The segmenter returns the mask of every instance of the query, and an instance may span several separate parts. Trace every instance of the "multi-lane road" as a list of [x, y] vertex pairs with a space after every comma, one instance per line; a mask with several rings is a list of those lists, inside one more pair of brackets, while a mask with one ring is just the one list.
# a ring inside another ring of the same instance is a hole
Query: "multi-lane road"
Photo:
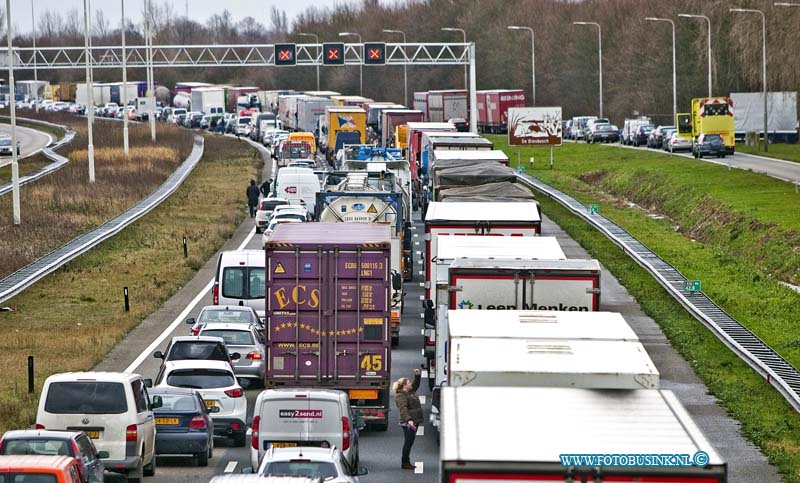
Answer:
[[[601, 310], [621, 313], [636, 331], [661, 374], [662, 388], [673, 390], [714, 447], [728, 463], [730, 483], [743, 483], [757, 481], [780, 481], [777, 471], [755, 447], [741, 436], [737, 422], [729, 417], [693, 372], [689, 364], [678, 355], [654, 321], [643, 313], [638, 304], [614, 277], [605, 270], [602, 277]], [[186, 317], [195, 316], [201, 307], [211, 303], [210, 290], [215, 261], [213, 257], [186, 286], [148, 318], [108, 355], [95, 369], [116, 371], [131, 370], [153, 379], [161, 362], [151, 356], [154, 350], [163, 350], [172, 336], [188, 334], [188, 326], [182, 322]], [[406, 481], [434, 483], [438, 476], [438, 449], [432, 429], [426, 425], [419, 436], [412, 452], [412, 459], [417, 465], [417, 471], [400, 470], [400, 450], [402, 446], [402, 432], [395, 423], [384, 433], [362, 432], [360, 442], [361, 462], [370, 472], [361, 481], [389, 482]], [[243, 448], [231, 447], [218, 439], [209, 467], [194, 467], [192, 460], [173, 457], [159, 457], [156, 477], [148, 480], [161, 483], [204, 482], [219, 474], [240, 471], [242, 467], [249, 466], [249, 445]], [[400, 345], [392, 351], [392, 379], [407, 376], [421, 364], [422, 325], [420, 297], [423, 292], [418, 283], [425, 278], [416, 265], [414, 282], [406, 285], [407, 304], [403, 318]], [[569, 258], [590, 258], [588, 253], [546, 217], [543, 222], [543, 235], [556, 237]], [[222, 249], [261, 248], [261, 236], [254, 235], [252, 219], [247, 218]], [[486, 419], [475, 424], [515, 424], [508, 412], [487, 408]], [[423, 224], [417, 218], [414, 225], [414, 251], [424, 251]], [[246, 393], [251, 409], [259, 389], [250, 389]], [[109, 481], [122, 483], [123, 477], [109, 474]], [[424, 380], [419, 394], [430, 398]], [[265, 168], [264, 177], [269, 176], [271, 169]], [[431, 401], [425, 400], [425, 409], [429, 409]], [[396, 416], [395, 410], [390, 417], [393, 423]], [[535, 406], [524, 410], [536, 411]], [[533, 438], [547, 435], [529, 435]]]
[[[20, 147], [20, 157], [23, 158], [37, 153], [53, 141], [50, 135], [38, 130], [20, 126], [17, 126], [17, 137]], [[0, 124], [0, 137], [11, 137], [11, 126], [8, 124]], [[4, 156], [0, 158], [0, 167], [6, 166], [12, 162], [11, 156]]]

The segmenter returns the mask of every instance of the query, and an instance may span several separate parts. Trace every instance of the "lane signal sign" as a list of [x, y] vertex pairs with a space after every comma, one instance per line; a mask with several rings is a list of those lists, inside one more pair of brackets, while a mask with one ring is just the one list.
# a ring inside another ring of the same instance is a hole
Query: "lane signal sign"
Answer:
[[368, 65], [385, 65], [386, 61], [386, 48], [385, 43], [364, 43], [364, 63]]
[[296, 44], [275, 44], [275, 66], [287, 66], [296, 65]]
[[343, 43], [323, 43], [323, 65], [344, 65], [344, 58], [345, 48]]

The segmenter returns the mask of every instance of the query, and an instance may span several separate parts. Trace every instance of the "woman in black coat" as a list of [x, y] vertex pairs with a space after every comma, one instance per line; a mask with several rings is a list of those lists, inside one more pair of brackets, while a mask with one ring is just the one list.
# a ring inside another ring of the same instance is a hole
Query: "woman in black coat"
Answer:
[[396, 381], [393, 387], [395, 394], [395, 401], [399, 414], [399, 424], [403, 428], [404, 436], [404, 443], [402, 453], [402, 469], [414, 469], [415, 467], [410, 460], [410, 452], [413, 445], [418, 427], [424, 422], [424, 417], [422, 407], [416, 391], [419, 387], [421, 378], [421, 374], [419, 369], [415, 369], [413, 382], [407, 378], [402, 378]]

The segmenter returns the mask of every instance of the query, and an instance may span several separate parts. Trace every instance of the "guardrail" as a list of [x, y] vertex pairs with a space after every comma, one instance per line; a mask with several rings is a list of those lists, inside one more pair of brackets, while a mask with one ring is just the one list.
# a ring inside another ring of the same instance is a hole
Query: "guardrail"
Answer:
[[195, 136], [193, 149], [189, 156], [167, 179], [157, 190], [118, 216], [104, 223], [95, 229], [79, 236], [44, 256], [23, 267], [0, 281], [0, 304], [20, 293], [25, 289], [70, 261], [114, 235], [152, 210], [176, 191], [201, 159], [204, 148], [204, 141], [202, 136]]
[[[41, 150], [42, 154], [53, 162], [19, 179], [20, 186], [30, 183], [56, 171], [65, 165], [70, 161], [67, 158], [54, 151], [72, 142], [76, 133], [66, 126], [56, 124], [41, 120], [26, 118], [16, 118], [27, 123], [45, 125], [49, 127], [62, 129], [65, 133], [61, 139], [52, 142]], [[0, 196], [9, 193], [13, 188], [12, 183], [8, 182], [0, 185]], [[9, 119], [9, 116], [0, 116], [0, 118]]]
[[675, 268], [663, 260], [621, 227], [599, 214], [591, 212], [588, 207], [566, 194], [534, 177], [523, 174], [517, 174], [518, 179], [527, 186], [545, 194], [562, 205], [574, 214], [582, 218], [616, 244], [635, 261], [648, 272], [693, 316], [707, 327], [724, 344], [753, 369], [760, 374], [793, 406], [796, 411], [800, 411], [800, 371], [782, 357], [757, 336], [727, 313], [702, 292], [688, 291], [685, 285], [688, 279]]

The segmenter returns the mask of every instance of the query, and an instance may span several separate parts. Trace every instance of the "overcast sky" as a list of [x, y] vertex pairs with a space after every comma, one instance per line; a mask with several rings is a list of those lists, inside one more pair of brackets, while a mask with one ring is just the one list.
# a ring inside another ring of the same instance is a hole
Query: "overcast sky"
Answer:
[[[190, 18], [199, 22], [204, 23], [210, 16], [227, 8], [237, 21], [247, 16], [252, 16], [259, 22], [270, 25], [269, 12], [272, 6], [276, 5], [287, 13], [290, 28], [296, 15], [312, 5], [320, 7], [332, 7], [337, 4], [352, 0], [292, 0], [279, 2], [258, 0], [188, 0]], [[72, 8], [83, 9], [83, 0], [11, 0], [12, 18], [13, 23], [20, 32], [31, 32], [31, 1], [34, 2], [35, 13], [43, 12], [47, 10], [56, 10], [63, 13]], [[103, 10], [109, 20], [120, 18], [120, 0], [91, 0], [92, 11]], [[134, 23], [138, 23], [141, 18], [140, 14], [144, 0], [125, 0], [126, 16], [130, 17]], [[176, 14], [181, 16], [185, 15], [187, 0], [169, 0], [173, 5]], [[160, 4], [164, 0], [154, 0]]]

